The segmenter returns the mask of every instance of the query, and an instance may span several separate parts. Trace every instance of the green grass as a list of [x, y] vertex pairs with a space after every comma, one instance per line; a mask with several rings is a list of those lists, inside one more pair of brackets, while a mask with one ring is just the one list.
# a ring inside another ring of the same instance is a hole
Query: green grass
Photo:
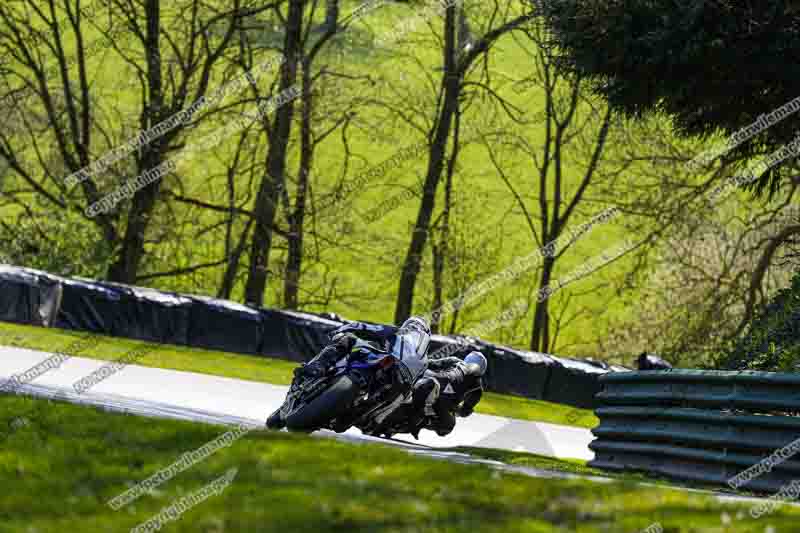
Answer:
[[682, 487], [734, 494], [749, 496], [758, 496], [758, 494], [744, 491], [732, 492], [724, 487], [696, 482], [685, 482], [646, 472], [625, 472], [607, 471], [589, 467], [585, 461], [574, 459], [561, 459], [524, 452], [517, 452], [509, 450], [463, 446], [450, 449], [451, 450], [490, 460], [498, 461], [509, 465], [583, 476], [598, 476], [623, 481], [644, 483], [666, 487]]
[[[136, 363], [144, 366], [194, 372], [282, 385], [291, 384], [292, 370], [298, 365], [290, 361], [198, 349], [164, 344], [157, 350], [149, 353]], [[597, 420], [591, 411], [519, 397], [490, 393], [486, 393], [475, 411], [485, 414], [589, 428], [597, 426]], [[53, 352], [65, 349], [77, 339], [86, 335], [85, 333], [0, 322], [0, 345], [12, 346]], [[102, 341], [85, 351], [71, 355], [104, 360], [115, 360], [142, 343], [131, 339], [97, 336]]]
[[[417, 531], [466, 532], [639, 532], [658, 521], [667, 533], [689, 532], [750, 533], [771, 526], [777, 531], [792, 531], [800, 518], [800, 510], [783, 507], [756, 522], [748, 517], [748, 505], [727, 505], [707, 496], [622, 482], [598, 483], [582, 480], [539, 479], [499, 472], [481, 465], [463, 465], [414, 456], [379, 444], [354, 444], [280, 432], [254, 431], [188, 469], [116, 512], [105, 502], [222, 434], [225, 428], [185, 422], [142, 418], [105, 412], [87, 407], [19, 397], [1, 396], [0, 411], [3, 427], [9, 419], [25, 415], [30, 423], [12, 432], [0, 446], [0, 476], [6, 484], [0, 503], [0, 532], [33, 532], [42, 533], [126, 531], [150, 518], [180, 497], [196, 491], [232, 468], [239, 469], [230, 486], [184, 513], [165, 530], [177, 532], [343, 532], [362, 531], [385, 532]], [[723, 528], [721, 518], [726, 515], [733, 521]]]
[[565, 425], [592, 429], [598, 425], [599, 421], [591, 410], [574, 408], [570, 406], [515, 396], [492, 393], [485, 393], [476, 411], [486, 414]]
[[486, 459], [502, 462], [509, 465], [533, 468], [586, 476], [614, 477], [618, 479], [633, 480], [643, 480], [644, 478], [638, 474], [629, 474], [619, 475], [592, 468], [586, 465], [585, 461], [574, 459], [559, 459], [530, 453], [509, 451], [508, 450], [463, 446], [454, 448], [451, 450]]

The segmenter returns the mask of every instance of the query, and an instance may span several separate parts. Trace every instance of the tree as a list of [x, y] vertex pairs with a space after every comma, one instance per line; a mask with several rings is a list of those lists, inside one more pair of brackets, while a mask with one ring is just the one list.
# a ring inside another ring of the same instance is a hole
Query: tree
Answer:
[[300, 140], [298, 169], [296, 174], [294, 203], [287, 192], [292, 179], [286, 168], [292, 134], [295, 103], [293, 98], [278, 108], [274, 119], [262, 116], [262, 126], [269, 140], [265, 171], [255, 205], [256, 224], [251, 242], [249, 270], [244, 297], [249, 304], [262, 305], [266, 288], [270, 249], [280, 201], [284, 202], [288, 229], [285, 234], [289, 245], [284, 276], [284, 304], [291, 309], [299, 306], [298, 296], [303, 256], [304, 227], [314, 155], [317, 144], [351, 119], [348, 113], [334, 121], [333, 126], [318, 134], [314, 134], [312, 124], [315, 113], [315, 100], [314, 85], [325, 72], [314, 72], [314, 62], [336, 34], [346, 31], [350, 25], [368, 11], [357, 10], [338, 24], [323, 26], [323, 33], [312, 42], [304, 28], [312, 23], [304, 20], [305, 1], [290, 1], [285, 25], [286, 29], [282, 51], [286, 61], [278, 84], [279, 94], [294, 89], [299, 97], [300, 111]]
[[[2, 99], [43, 111], [46, 130], [29, 123], [28, 113], [20, 121], [27, 127], [0, 132], [0, 153], [9, 163], [15, 181], [29, 188], [13, 194], [18, 204], [30, 203], [31, 195], [50, 209], [79, 212], [88, 223], [96, 225], [102, 239], [115, 248], [106, 275], [111, 280], [129, 283], [137, 282], [153, 220], [161, 201], [163, 179], [158, 179], [135, 191], [130, 199], [92, 217], [83, 208], [94, 204], [135, 176], [141, 176], [157, 169], [184, 146], [185, 138], [201, 119], [192, 112], [131, 150], [128, 144], [112, 162], [103, 159], [131, 137], [126, 137], [128, 120], [105, 123], [100, 119], [107, 107], [102, 104], [94, 57], [105, 50], [131, 70], [139, 90], [139, 107], [135, 117], [141, 132], [153, 130], [207, 96], [212, 82], [212, 72], [221, 59], [241, 20], [270, 7], [264, 4], [247, 8], [247, 0], [236, 0], [223, 11], [207, 7], [204, 2], [192, 0], [179, 6], [163, 6], [156, 0], [106, 0], [103, 11], [74, 0], [63, 3], [27, 1], [0, 5], [0, 47], [12, 59], [4, 67], [8, 89]], [[222, 38], [213, 37], [208, 29], [219, 21], [226, 25]], [[75, 176], [76, 187], [63, 178]], [[100, 38], [92, 40], [89, 35], [100, 33]]]
[[339, 15], [340, 11], [339, 6], [339, 0], [326, 0], [326, 12], [325, 17], [324, 28], [329, 31], [331, 30], [335, 31], [339, 23]]
[[[274, 119], [267, 117], [263, 119], [269, 122], [269, 147], [266, 157], [266, 168], [262, 178], [254, 209], [256, 222], [251, 242], [249, 271], [245, 289], [245, 299], [247, 303], [259, 306], [263, 304], [264, 290], [266, 286], [268, 261], [272, 242], [272, 228], [275, 222], [279, 197], [286, 184], [286, 161], [295, 103], [291, 100], [277, 108]], [[298, 69], [298, 60], [300, 56], [305, 0], [289, 0], [283, 49], [284, 62], [282, 66], [279, 84], [279, 95], [295, 86]]]
[[[604, 276], [595, 276], [595, 272], [605, 268], [603, 261], [597, 261], [605, 250], [613, 262], [623, 255], [634, 255], [624, 263], [633, 266], [651, 247], [656, 233], [663, 232], [688, 198], [698, 193], [694, 189], [666, 200], [660, 196], [671, 182], [684, 185], [687, 178], [678, 170], [687, 156], [669, 143], [669, 137], [652, 122], [631, 123], [615, 115], [604, 102], [591, 94], [589, 85], [581, 75], [563, 68], [559, 62], [558, 50], [551, 47], [543, 24], [536, 19], [523, 30], [524, 37], [515, 42], [531, 59], [532, 69], [508, 80], [526, 112], [520, 116], [519, 124], [485, 140], [485, 148], [497, 179], [507, 190], [524, 222], [521, 232], [530, 234], [531, 244], [525, 248], [542, 251], [540, 260], [523, 279], [515, 280], [516, 284], [530, 289], [533, 314], [528, 341], [531, 350], [545, 352], [566, 348], [557, 344], [568, 327], [580, 326], [579, 321], [604, 313], [603, 306], [592, 305], [612, 292]], [[566, 263], [582, 265], [596, 264], [590, 271], [572, 275], [579, 270], [564, 271]], [[620, 245], [626, 240], [617, 236], [623, 227], [623, 237], [633, 237], [639, 244], [631, 249]], [[592, 230], [593, 225], [601, 223], [606, 227]], [[583, 237], [590, 231], [594, 232], [591, 238]], [[598, 242], [604, 249], [598, 253]]]
[[[488, 53], [501, 37], [520, 28], [535, 17], [526, 4], [522, 14], [509, 18], [503, 23], [489, 30], [463, 50], [459, 49], [459, 33], [464, 35], [463, 29], [459, 32], [459, 17], [460, 2], [450, 2], [446, 6], [443, 22], [442, 70], [436, 119], [428, 135], [430, 141], [427, 168], [423, 186], [423, 195], [401, 271], [394, 316], [395, 323], [400, 323], [410, 316], [413, 308], [414, 292], [421, 266], [423, 255], [430, 231], [430, 226], [435, 206], [437, 191], [447, 159], [447, 150], [459, 101], [468, 75], [478, 59]], [[505, 10], [495, 1], [491, 21]]]
[[[758, 121], [767, 128], [753, 127], [722, 150], [723, 164], [773, 152], [795, 138], [798, 117], [784, 118], [800, 109], [800, 102], [790, 103], [800, 95], [800, 65], [792, 61], [782, 61], [777, 58], [796, 57], [800, 49], [800, 35], [797, 31], [800, 15], [795, 2], [780, 0], [733, 2], [704, 2], [665, 0], [566, 0], [557, 2], [540, 2], [541, 9], [553, 33], [554, 41], [565, 54], [564, 62], [581, 75], [594, 81], [596, 90], [607, 99], [612, 109], [636, 116], [653, 111], [663, 112], [672, 118], [678, 131], [686, 135], [709, 136], [718, 132], [733, 134]], [[757, 172], [752, 184], [759, 193], [769, 187], [772, 193], [796, 171], [790, 165]], [[760, 129], [749, 142], [733, 145]], [[769, 115], [788, 103], [791, 108]]]
[[612, 357], [623, 356], [623, 364], [630, 364], [633, 357], [643, 351], [656, 352], [677, 366], [697, 367], [711, 364], [718, 355], [778, 289], [791, 283], [793, 265], [785, 262], [778, 248], [787, 243], [784, 236], [798, 233], [798, 210], [786, 201], [780, 201], [758, 212], [746, 210], [746, 200], [739, 199], [722, 212], [699, 211], [677, 223], [663, 240], [648, 269], [638, 278], [620, 279], [617, 289], [618, 296], [637, 311], [622, 320], [607, 338], [600, 339], [595, 349]]

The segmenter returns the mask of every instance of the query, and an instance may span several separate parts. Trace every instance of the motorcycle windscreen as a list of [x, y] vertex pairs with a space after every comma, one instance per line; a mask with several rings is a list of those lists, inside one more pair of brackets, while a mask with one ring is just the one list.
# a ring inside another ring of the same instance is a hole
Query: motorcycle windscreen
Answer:
[[406, 330], [397, 335], [393, 348], [393, 352], [407, 368], [411, 375], [412, 379], [415, 379], [423, 373], [427, 367], [427, 350], [430, 340], [430, 336], [418, 330]]

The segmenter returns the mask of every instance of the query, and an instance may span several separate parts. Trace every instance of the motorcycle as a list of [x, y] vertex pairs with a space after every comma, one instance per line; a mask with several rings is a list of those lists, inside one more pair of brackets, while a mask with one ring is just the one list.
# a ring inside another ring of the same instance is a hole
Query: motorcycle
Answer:
[[354, 426], [369, 434], [381, 425], [385, 418], [405, 401], [411, 392], [409, 373], [394, 354], [384, 352], [365, 341], [359, 341], [358, 348], [340, 360], [322, 377], [310, 378], [298, 373], [293, 380], [283, 405], [267, 419], [267, 428], [279, 428], [284, 424], [291, 431], [311, 432], [320, 429], [329, 429], [341, 433]]
[[412, 423], [412, 416], [414, 408], [409, 398], [408, 400], [402, 403], [392, 412], [386, 418], [383, 424], [379, 427], [373, 429], [371, 435], [390, 439], [397, 434], [409, 434], [418, 440], [419, 436], [419, 431], [422, 429], [433, 427], [435, 420], [435, 415], [425, 414], [421, 419], [417, 419], [417, 423]]

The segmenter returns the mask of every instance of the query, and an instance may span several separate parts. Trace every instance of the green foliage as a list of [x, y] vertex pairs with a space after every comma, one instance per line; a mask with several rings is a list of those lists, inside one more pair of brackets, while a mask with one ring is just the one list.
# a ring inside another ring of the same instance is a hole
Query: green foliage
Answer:
[[10, 174], [8, 161], [0, 154], [0, 194], [3, 192], [5, 179], [9, 172]]
[[2, 217], [3, 230], [0, 234], [0, 255], [9, 262], [66, 276], [81, 276], [95, 278], [103, 278], [105, 274], [105, 266], [112, 254], [111, 248], [104, 239], [97, 226], [88, 221], [79, 213], [68, 210], [55, 210], [45, 208], [37, 212], [31, 211], [22, 212], [16, 216]]
[[[708, 136], [721, 130], [730, 134], [754, 122], [762, 114], [769, 113], [800, 95], [800, 64], [780, 59], [795, 56], [800, 48], [800, 33], [796, 32], [800, 16], [795, 2], [774, 0], [755, 3], [660, 0], [568, 0], [541, 4], [558, 46], [565, 51], [565, 61], [580, 73], [595, 80], [598, 92], [607, 98], [612, 108], [636, 115], [651, 111], [666, 112], [683, 134]], [[758, 150], [772, 151], [796, 137], [797, 117], [793, 116], [774, 125], [757, 137], [755, 143], [745, 143], [737, 149], [737, 155], [751, 155]], [[761, 176], [758, 187], [779, 184], [780, 171], [774, 169]]]
[[[639, 279], [631, 279], [624, 298], [629, 314], [624, 320], [620, 319], [605, 340], [604, 353], [624, 355], [622, 363], [629, 365], [643, 351], [654, 352], [679, 368], [712, 368], [721, 351], [727, 350], [743, 321], [754, 273], [771, 238], [797, 223], [798, 212], [795, 208], [765, 204], [764, 210], [754, 211], [750, 199], [736, 198], [736, 202], [729, 202], [723, 211], [695, 211], [692, 216], [683, 218], [661, 241], [651, 268], [640, 273]], [[788, 261], [776, 257], [756, 288], [759, 299], [755, 302], [768, 302], [781, 289], [790, 284], [797, 268]]]
[[792, 277], [792, 285], [778, 292], [772, 300], [751, 323], [744, 335], [734, 341], [719, 359], [716, 366], [723, 369], [792, 372], [800, 372], [800, 271]]

